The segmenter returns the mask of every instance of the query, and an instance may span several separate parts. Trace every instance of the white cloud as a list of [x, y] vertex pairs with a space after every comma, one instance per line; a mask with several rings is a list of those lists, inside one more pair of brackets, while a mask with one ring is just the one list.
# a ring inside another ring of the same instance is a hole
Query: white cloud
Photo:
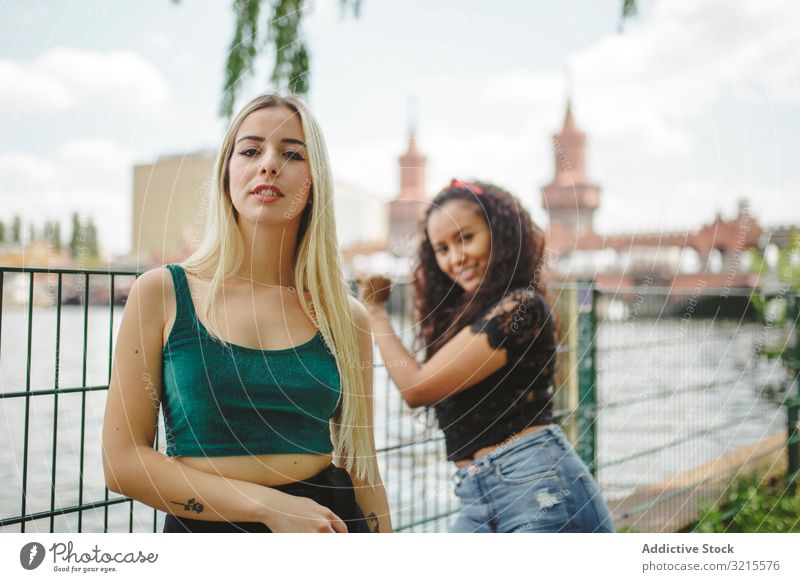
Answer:
[[[767, 4], [759, 0], [664, 0], [655, 2], [647, 17], [630, 23], [623, 34], [610, 32], [569, 56], [577, 124], [589, 134], [588, 175], [603, 186], [603, 202], [597, 225], [602, 232], [641, 228], [693, 226], [712, 218], [717, 209], [734, 213], [743, 177], [736, 161], [742, 157], [742, 148], [760, 148], [760, 143], [714, 142], [708, 138], [743, 140], [753, 138], [735, 124], [761, 124], [767, 117], [750, 109], [741, 119], [729, 112], [742, 105], [768, 108], [771, 102], [793, 105], [800, 102], [797, 79], [800, 68], [800, 1], [782, 0]], [[419, 96], [419, 149], [428, 156], [427, 191], [432, 195], [453, 176], [487, 178], [510, 188], [541, 221], [539, 189], [552, 178], [553, 164], [550, 135], [559, 130], [563, 119], [566, 81], [559, 61], [544, 69], [525, 68], [524, 59], [518, 59], [514, 69], [498, 62], [494, 74], [471, 74], [461, 66], [463, 56], [454, 58], [446, 51], [431, 51], [430, 58], [412, 72], [395, 65], [369, 81], [367, 94], [360, 95], [356, 112], [351, 104], [336, 108], [327, 125], [336, 174], [390, 196], [397, 195], [397, 157], [406, 148], [403, 134], [394, 129], [391, 139], [376, 129], [409, 116], [396, 94]], [[746, 187], [751, 198], [763, 191], [763, 184], [773, 179], [759, 162]], [[347, 132], [336, 125], [346, 118]], [[393, 89], [381, 94], [383, 83]]]
[[[656, 0], [646, 18], [627, 25], [624, 35], [611, 32], [592, 43], [588, 38], [570, 58], [578, 125], [589, 133], [588, 174], [605, 189], [598, 221], [601, 232], [637, 228], [636, 221], [648, 216], [651, 224], [689, 225], [675, 203], [694, 204], [695, 221], [709, 220], [717, 206], [733, 212], [741, 169], [724, 157], [717, 166], [703, 165], [718, 146], [697, 128], [711, 133], [717, 123], [735, 126], [735, 113], [720, 114], [722, 104], [735, 107], [739, 101], [764, 107], [764, 116], [747, 112], [742, 125], [759, 124], [768, 117], [771, 102], [792, 105], [800, 102], [800, 2], [785, 0], [765, 3], [760, 0]], [[508, 187], [541, 219], [539, 188], [552, 178], [553, 159], [549, 138], [562, 123], [565, 92], [560, 46], [552, 46], [553, 66], [537, 70], [526, 68], [527, 58], [497, 58], [487, 51], [493, 74], [464, 65], [469, 54], [436, 46], [410, 44], [379, 51], [367, 47], [352, 53], [315, 54], [315, 109], [325, 127], [336, 178], [351, 181], [381, 197], [395, 197], [398, 187], [397, 157], [404, 152], [408, 94], [419, 96], [419, 147], [429, 158], [427, 189], [432, 195], [453, 176], [486, 178]], [[133, 110], [164, 111], [172, 100], [166, 79], [159, 70], [174, 54], [155, 64], [133, 53], [88, 51], [57, 48], [30, 62], [0, 60], [0, 113], [30, 111], [41, 115], [81, 107], [98, 120], [100, 103], [127, 113]], [[120, 218], [128, 215], [131, 158], [117, 144], [134, 144], [135, 128], [112, 139], [71, 141], [45, 158], [15, 154], [0, 156], [0, 190], [24, 201], [36, 187], [57, 193], [37, 206], [65, 211], [73, 199], [82, 209], [104, 208], [113, 237], [130, 229]], [[151, 145], [136, 146], [139, 159], [172, 135], [188, 136], [199, 145], [216, 142], [194, 137], [200, 126], [198, 108], [177, 108], [169, 122], [140, 138]], [[747, 184], [756, 214], [762, 203], [763, 182], [775, 182], [775, 207], [787, 206], [789, 195], [780, 185], [796, 178], [773, 175], [757, 162]], [[197, 94], [216, 96], [219, 89], [198, 76], [175, 97], [190, 104]], [[746, 144], [758, 162], [766, 148], [756, 132], [726, 135], [757, 140]], [[315, 15], [316, 26], [339, 27], [335, 6]], [[345, 19], [355, 36], [360, 28], [378, 30], [379, 21]], [[171, 46], [171, 38], [155, 31], [147, 46]], [[502, 51], [506, 45], [491, 32], [486, 39]], [[728, 176], [727, 186], [714, 176], [718, 171]], [[0, 134], [5, 149], [15, 141]], [[727, 154], [738, 161], [742, 156], [738, 149]], [[362, 76], [372, 65], [379, 74]], [[403, 57], [392, 61], [394, 49]], [[186, 72], [173, 65], [176, 75]]]
[[157, 67], [136, 53], [125, 51], [97, 52], [68, 48], [53, 48], [32, 62], [0, 60], [0, 86], [4, 87], [0, 95], [0, 111], [8, 113], [40, 112], [44, 109], [63, 110], [73, 107], [105, 105], [122, 110], [151, 112], [157, 115], [168, 106], [170, 99], [169, 85]]
[[[370, 188], [376, 195], [392, 198], [398, 194], [399, 182], [398, 158], [406, 149], [407, 120], [410, 116], [406, 95], [421, 95], [414, 116], [418, 121], [418, 146], [422, 154], [428, 157], [426, 192], [432, 196], [454, 177], [488, 179], [507, 187], [532, 208], [539, 208], [538, 189], [550, 178], [552, 154], [549, 135], [557, 130], [563, 115], [563, 94], [552, 90], [559, 87], [561, 73], [546, 73], [536, 77], [538, 84], [530, 85], [527, 71], [512, 70], [488, 80], [451, 74], [427, 75], [402, 80], [402, 99], [385, 100], [364, 98], [364, 107], [348, 115], [339, 111], [337, 117], [329, 116], [335, 123], [326, 124], [333, 168], [337, 176]], [[397, 130], [378, 134], [376, 128], [387, 127], [387, 119]], [[360, 135], [365, 137], [360, 141], [353, 138]]]
[[[693, 125], [721, 95], [750, 100], [766, 95], [779, 102], [800, 103], [800, 3], [789, 0], [767, 4], [754, 0], [711, 0], [707, 2], [692, 0], [671, 0], [655, 3], [652, 14], [646, 21], [629, 27], [624, 34], [610, 34], [568, 59], [575, 87], [574, 94], [579, 121], [585, 127], [590, 127], [592, 137], [608, 146], [629, 148], [639, 155], [650, 158], [685, 156], [694, 148]], [[563, 107], [564, 74], [556, 71], [518, 71], [500, 75], [486, 83], [488, 97], [522, 109]]]
[[[602, 208], [598, 216], [598, 230], [692, 226], [713, 218], [716, 211], [735, 213], [739, 171], [725, 172], [734, 183], [723, 184], [710, 167], [696, 165], [714, 155], [715, 143], [707, 143], [698, 127], [713, 128], [720, 120], [720, 105], [757, 104], [767, 113], [770, 103], [800, 104], [800, 34], [800, 3], [783, 1], [769, 6], [752, 0], [722, 1], [671, 0], [657, 3], [648, 19], [629, 27], [624, 34], [610, 33], [569, 58], [577, 122], [589, 134], [588, 173], [604, 187]], [[502, 112], [495, 116], [485, 114], [466, 119], [463, 106], [456, 113], [468, 122], [426, 126], [421, 146], [431, 157], [431, 175], [438, 184], [442, 176], [456, 174], [487, 176], [507, 185], [524, 200], [535, 215], [539, 213], [538, 188], [552, 177], [552, 152], [547, 138], [558, 129], [563, 118], [565, 75], [560, 69], [533, 71], [518, 68], [481, 81], [468, 80], [485, 88], [466, 109], [494, 106]], [[764, 192], [763, 174], [757, 183], [748, 183], [749, 194]], [[782, 187], [774, 194], [786, 204], [791, 192]], [[743, 123], [756, 123], [763, 118], [747, 116]], [[486, 147], [489, 143], [506, 143], [508, 148]], [[462, 90], [457, 79], [446, 83]], [[491, 141], [498, 130], [503, 138]], [[517, 120], [515, 125], [508, 125], [508, 117]]]
[[[739, 98], [746, 97], [754, 91], [768, 90], [781, 98], [797, 103], [799, 97], [797, 75], [800, 69], [800, 5], [793, 1], [774, 2], [767, 11], [764, 2], [719, 0], [700, 2], [693, 0], [673, 0], [656, 3], [652, 16], [646, 22], [622, 35], [611, 36], [570, 59], [576, 78], [580, 100], [585, 114], [599, 135], [631, 136], [630, 127], [618, 126], [617, 121], [642, 122], [645, 129], [663, 136], [664, 153], [680, 152], [680, 146], [690, 145], [677, 125], [685, 127], [703, 114], [704, 110], [724, 93]], [[616, 123], [603, 123], [605, 119]]]
[[19, 62], [4, 60], [0, 60], [0, 84], [4, 88], [0, 93], [0, 111], [8, 113], [14, 113], [22, 111], [40, 111], [45, 108], [63, 109], [73, 106], [75, 101], [73, 93], [61, 83], [49, 77], [45, 72], [34, 67], [28, 67]]
[[97, 138], [82, 138], [65, 143], [49, 157], [7, 152], [0, 159], [0, 190], [3, 194], [2, 219], [8, 222], [15, 214], [39, 228], [48, 220], [61, 220], [63, 233], [68, 233], [68, 220], [74, 211], [83, 216], [92, 216], [98, 227], [101, 243], [106, 248], [116, 252], [124, 251], [129, 246], [131, 170], [134, 159], [132, 153], [108, 140]]

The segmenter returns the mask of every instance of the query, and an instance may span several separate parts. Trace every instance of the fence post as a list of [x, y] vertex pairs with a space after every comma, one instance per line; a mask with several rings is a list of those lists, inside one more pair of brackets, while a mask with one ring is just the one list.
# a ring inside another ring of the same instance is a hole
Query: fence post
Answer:
[[592, 475], [596, 476], [597, 464], [596, 435], [596, 326], [596, 316], [597, 290], [593, 281], [579, 281], [578, 290], [578, 402], [576, 450], [591, 471]]
[[558, 336], [560, 348], [556, 370], [555, 381], [556, 390], [553, 398], [555, 408], [558, 413], [557, 419], [565, 433], [570, 443], [576, 443], [578, 434], [576, 423], [579, 403], [577, 366], [578, 358], [578, 327], [577, 323], [578, 311], [577, 288], [573, 285], [566, 285], [557, 291], [557, 298], [555, 302], [558, 320]]
[[790, 373], [786, 400], [787, 410], [787, 474], [790, 491], [795, 494], [800, 470], [800, 336], [800, 328], [798, 328], [798, 320], [800, 316], [800, 304], [796, 292], [790, 292], [787, 297], [787, 312], [789, 320], [790, 334], [788, 365]]

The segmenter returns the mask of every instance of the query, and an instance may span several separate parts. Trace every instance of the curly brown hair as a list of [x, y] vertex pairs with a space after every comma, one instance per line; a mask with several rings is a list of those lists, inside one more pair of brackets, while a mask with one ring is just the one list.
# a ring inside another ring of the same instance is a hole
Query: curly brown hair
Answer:
[[[414, 294], [415, 312], [427, 360], [465, 326], [473, 321], [483, 312], [501, 299], [512, 288], [529, 287], [546, 299], [546, 291], [542, 277], [545, 246], [545, 234], [532, 220], [515, 196], [495, 185], [484, 182], [463, 183], [455, 180], [437, 195], [429, 206], [421, 223], [421, 239], [414, 275]], [[439, 267], [427, 230], [429, 216], [451, 200], [462, 200], [473, 204], [477, 213], [484, 218], [490, 230], [491, 248], [487, 270], [479, 289], [469, 294], [452, 281]]]

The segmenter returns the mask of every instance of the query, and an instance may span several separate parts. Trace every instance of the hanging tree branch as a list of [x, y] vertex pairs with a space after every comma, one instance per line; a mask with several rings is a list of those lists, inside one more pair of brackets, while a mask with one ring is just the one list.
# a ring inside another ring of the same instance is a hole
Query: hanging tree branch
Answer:
[[[229, 48], [224, 89], [219, 111], [221, 116], [231, 117], [241, 81], [253, 74], [255, 61], [261, 51], [265, 50], [274, 54], [274, 63], [269, 82], [276, 88], [285, 87], [289, 92], [306, 96], [309, 90], [309, 54], [301, 29], [303, 18], [310, 9], [306, 7], [306, 0], [234, 0], [233, 7], [235, 18], [234, 36]], [[349, 7], [357, 18], [360, 11], [360, 0], [340, 0], [343, 15]], [[263, 4], [269, 4], [269, 12], [265, 25], [260, 29], [258, 25]]]
[[287, 82], [289, 91], [302, 95], [307, 94], [309, 88], [308, 77], [309, 60], [304, 41], [300, 38], [299, 31], [302, 18], [302, 10], [303, 0], [280, 0], [275, 3], [272, 24], [267, 31], [267, 42], [274, 48], [275, 62], [271, 78], [272, 83], [276, 85]]
[[619, 25], [619, 32], [623, 31], [624, 24], [627, 19], [631, 18], [637, 14], [637, 0], [622, 0], [622, 14]]
[[252, 74], [255, 59], [258, 54], [258, 18], [260, 11], [261, 0], [234, 0], [233, 5], [235, 20], [234, 36], [228, 51], [228, 57], [226, 65], [226, 75], [220, 107], [220, 114], [227, 117], [231, 116], [239, 83], [245, 77]]
[[[229, 47], [225, 70], [225, 78], [219, 112], [220, 116], [231, 117], [242, 80], [253, 75], [256, 58], [265, 51], [274, 54], [274, 63], [269, 81], [275, 89], [282, 87], [293, 93], [307, 95], [309, 88], [308, 74], [310, 67], [309, 53], [301, 30], [303, 18], [310, 10], [306, 5], [306, 0], [233, 0], [232, 7], [235, 19], [234, 34]], [[349, 9], [355, 17], [359, 18], [361, 0], [340, 0], [340, 6], [343, 16]], [[259, 17], [266, 12], [263, 26], [259, 28]], [[181, 0], [171, 0], [175, 4], [179, 4]]]
[[[274, 63], [269, 82], [276, 88], [285, 87], [289, 92], [307, 96], [310, 86], [309, 79], [310, 57], [301, 29], [304, 16], [310, 11], [305, 0], [233, 0], [233, 9], [235, 17], [234, 35], [229, 48], [225, 74], [225, 79], [219, 113], [226, 118], [232, 115], [237, 95], [242, 81], [253, 74], [255, 59], [266, 50], [274, 54]], [[343, 16], [349, 9], [357, 19], [360, 14], [361, 0], [340, 0], [340, 6]], [[638, 0], [622, 0], [622, 22], [636, 14]], [[267, 5], [267, 18], [262, 29], [258, 25], [263, 5]], [[171, 0], [177, 5], [181, 0]]]

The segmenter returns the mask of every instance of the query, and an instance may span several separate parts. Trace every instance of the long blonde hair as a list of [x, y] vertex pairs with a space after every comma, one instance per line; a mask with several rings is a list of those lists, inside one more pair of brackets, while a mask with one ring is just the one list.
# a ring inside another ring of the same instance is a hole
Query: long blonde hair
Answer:
[[[313, 204], [307, 204], [302, 214], [295, 256], [295, 283], [302, 309], [318, 328], [336, 361], [341, 381], [342, 395], [341, 405], [333, 421], [333, 439], [337, 456], [351, 473], [372, 483], [376, 477], [371, 456], [371, 438], [357, 336], [353, 321], [347, 288], [340, 265], [333, 207], [333, 184], [326, 145], [320, 127], [303, 101], [295, 96], [284, 96], [271, 93], [258, 96], [243, 107], [229, 125], [215, 164], [214, 179], [205, 234], [198, 248], [183, 264], [187, 271], [210, 279], [210, 289], [203, 309], [210, 331], [218, 337], [219, 326], [215, 316], [215, 306], [224, 280], [238, 271], [244, 258], [244, 242], [238, 228], [236, 212], [229, 195], [229, 165], [236, 135], [245, 118], [253, 112], [264, 108], [283, 106], [295, 112], [301, 120], [311, 174]], [[302, 290], [307, 290], [312, 298], [309, 305]]]

